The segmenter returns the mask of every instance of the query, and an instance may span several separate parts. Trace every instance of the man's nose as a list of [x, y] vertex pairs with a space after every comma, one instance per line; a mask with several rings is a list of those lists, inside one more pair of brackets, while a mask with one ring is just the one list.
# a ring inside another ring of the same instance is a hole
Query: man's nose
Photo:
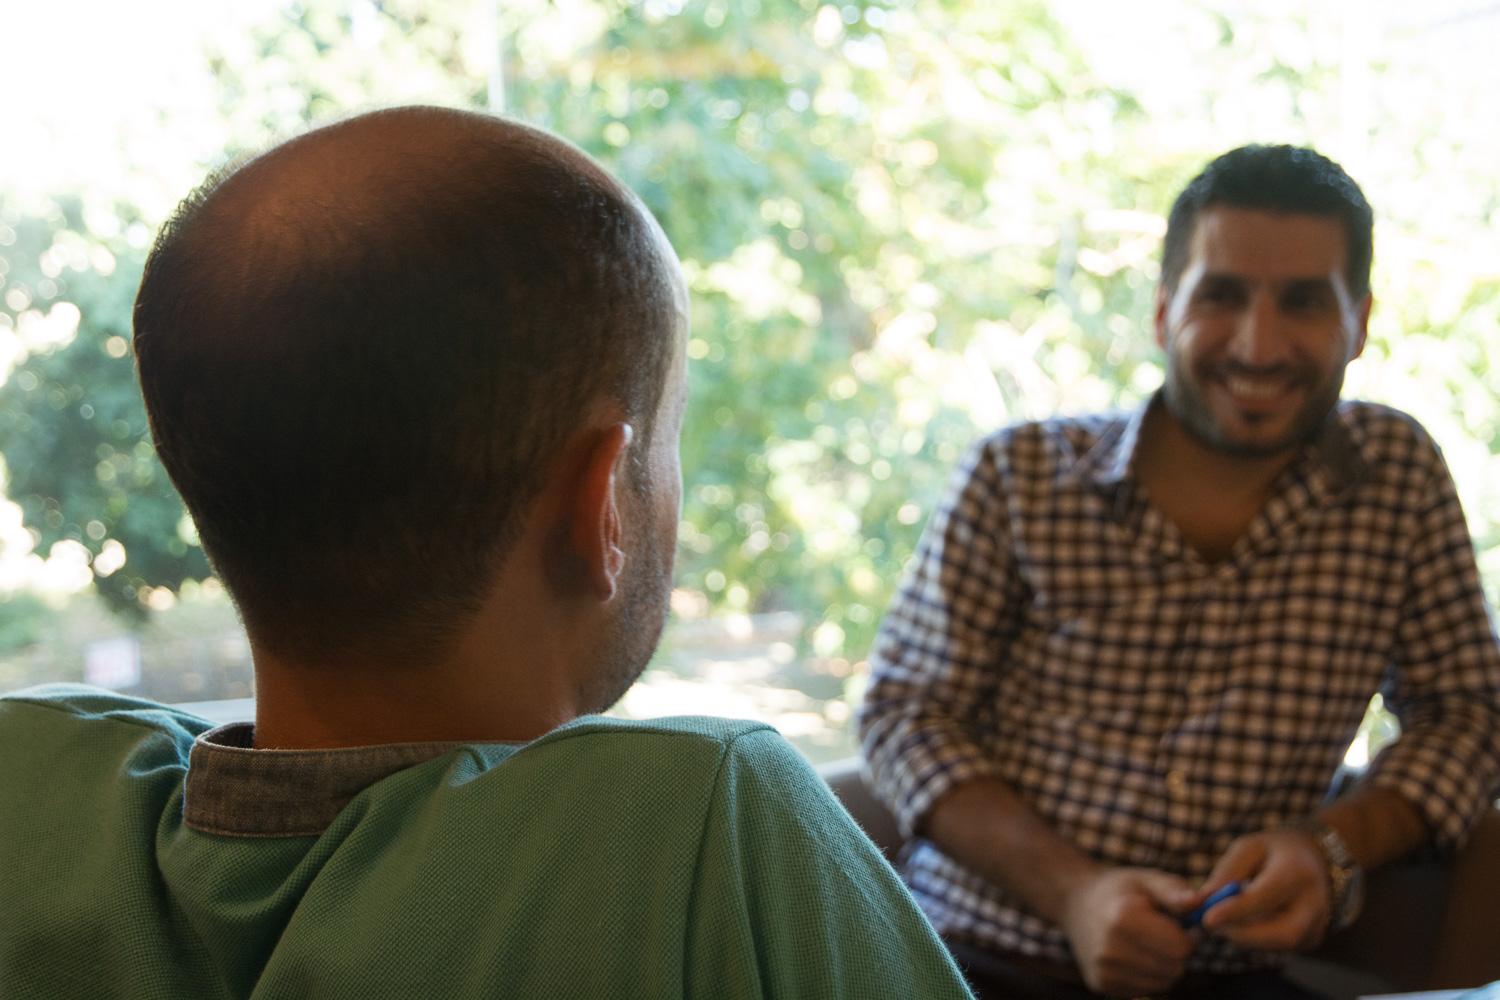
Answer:
[[1234, 336], [1229, 346], [1231, 357], [1248, 366], [1262, 367], [1274, 365], [1288, 359], [1292, 347], [1289, 328], [1284, 322], [1275, 297], [1267, 290], [1257, 290], [1250, 298], [1236, 325]]

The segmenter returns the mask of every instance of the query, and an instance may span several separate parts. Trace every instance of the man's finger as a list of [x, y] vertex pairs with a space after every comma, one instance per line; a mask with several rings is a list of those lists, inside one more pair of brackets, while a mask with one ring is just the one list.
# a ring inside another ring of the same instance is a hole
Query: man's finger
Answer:
[[1323, 894], [1319, 891], [1326, 877], [1320, 868], [1306, 864], [1299, 855], [1282, 850], [1270, 853], [1257, 874], [1244, 884], [1241, 893], [1213, 907], [1204, 917], [1203, 926], [1209, 930], [1220, 931], [1231, 926], [1242, 926], [1276, 920], [1291, 906], [1322, 908]]
[[1157, 907], [1170, 913], [1186, 913], [1195, 905], [1197, 893], [1193, 886], [1185, 880], [1170, 873], [1158, 871], [1145, 871], [1142, 876], [1139, 883], [1151, 900]]
[[1135, 997], [1166, 992], [1181, 977], [1181, 967], [1159, 967], [1149, 963], [1131, 962], [1111, 962], [1102, 964], [1096, 982], [1090, 985], [1097, 991], [1113, 997]]
[[1195, 894], [1192, 886], [1185, 880], [1166, 872], [1150, 871], [1144, 873], [1140, 884], [1147, 895], [1147, 905], [1137, 919], [1130, 925], [1128, 937], [1137, 948], [1144, 952], [1164, 957], [1170, 964], [1160, 968], [1171, 972], [1174, 980], [1181, 974], [1183, 963], [1195, 947], [1193, 939], [1181, 925], [1179, 917], [1188, 910]]
[[1241, 947], [1282, 952], [1300, 950], [1311, 947], [1317, 943], [1327, 922], [1327, 917], [1320, 903], [1314, 898], [1296, 901], [1268, 919], [1226, 925], [1215, 932]]
[[1246, 837], [1235, 841], [1220, 859], [1195, 895], [1194, 905], [1200, 903], [1217, 890], [1232, 881], [1249, 882], [1265, 864], [1268, 853], [1266, 844], [1258, 837]]
[[1177, 920], [1158, 912], [1154, 912], [1133, 923], [1123, 936], [1130, 946], [1142, 955], [1158, 956], [1167, 961], [1179, 965], [1191, 954], [1194, 946], [1192, 938]]
[[1204, 929], [1219, 934], [1227, 934], [1230, 929], [1261, 924], [1280, 918], [1293, 901], [1281, 896], [1251, 896], [1247, 892], [1212, 907], [1201, 921]]

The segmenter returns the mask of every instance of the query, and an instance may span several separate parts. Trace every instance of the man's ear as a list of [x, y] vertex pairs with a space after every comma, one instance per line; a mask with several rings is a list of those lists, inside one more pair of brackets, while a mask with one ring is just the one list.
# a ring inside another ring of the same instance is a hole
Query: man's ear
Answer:
[[1355, 315], [1355, 335], [1349, 357], [1351, 361], [1361, 356], [1366, 345], [1368, 334], [1368, 326], [1373, 304], [1373, 296], [1368, 291], [1356, 308]]
[[614, 598], [627, 555], [622, 547], [623, 531], [619, 494], [624, 488], [625, 464], [633, 433], [631, 425], [622, 422], [614, 424], [598, 432], [584, 454], [568, 530], [569, 543], [586, 574], [587, 585], [591, 595], [602, 603]]
[[1165, 351], [1167, 348], [1167, 318], [1170, 305], [1170, 297], [1164, 282], [1157, 286], [1155, 297], [1154, 318], [1154, 338], [1157, 345]]

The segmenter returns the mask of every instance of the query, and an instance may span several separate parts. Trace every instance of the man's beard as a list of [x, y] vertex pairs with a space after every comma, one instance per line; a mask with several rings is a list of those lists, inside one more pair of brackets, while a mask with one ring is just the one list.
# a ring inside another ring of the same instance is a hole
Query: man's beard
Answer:
[[1241, 374], [1260, 375], [1275, 373], [1276, 369], [1257, 369], [1231, 362], [1202, 367], [1197, 382], [1192, 378], [1190, 365], [1169, 358], [1163, 398], [1167, 409], [1187, 432], [1209, 448], [1236, 458], [1265, 458], [1281, 454], [1316, 437], [1329, 414], [1337, 404], [1342, 388], [1342, 367], [1333, 368], [1321, 383], [1315, 383], [1317, 372], [1310, 369], [1294, 369], [1292, 381], [1312, 386], [1304, 403], [1284, 435], [1269, 441], [1239, 441], [1226, 434], [1199, 388], [1210, 379]]
[[[598, 652], [600, 667], [582, 698], [586, 712], [603, 712], [616, 703], [635, 682], [648, 664], [658, 645], [667, 619], [672, 584], [674, 552], [656, 535], [644, 517], [631, 519], [637, 527], [627, 541], [627, 559], [619, 583], [619, 605]], [[650, 505], [646, 494], [633, 493], [643, 514], [649, 515]]]

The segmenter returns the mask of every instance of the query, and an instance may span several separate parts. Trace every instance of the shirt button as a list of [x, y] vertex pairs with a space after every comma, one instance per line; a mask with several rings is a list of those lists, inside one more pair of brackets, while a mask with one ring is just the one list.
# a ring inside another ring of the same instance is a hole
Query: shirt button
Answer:
[[1165, 777], [1165, 781], [1168, 788], [1174, 795], [1181, 795], [1185, 792], [1187, 785], [1186, 775], [1180, 770], [1171, 770]]

